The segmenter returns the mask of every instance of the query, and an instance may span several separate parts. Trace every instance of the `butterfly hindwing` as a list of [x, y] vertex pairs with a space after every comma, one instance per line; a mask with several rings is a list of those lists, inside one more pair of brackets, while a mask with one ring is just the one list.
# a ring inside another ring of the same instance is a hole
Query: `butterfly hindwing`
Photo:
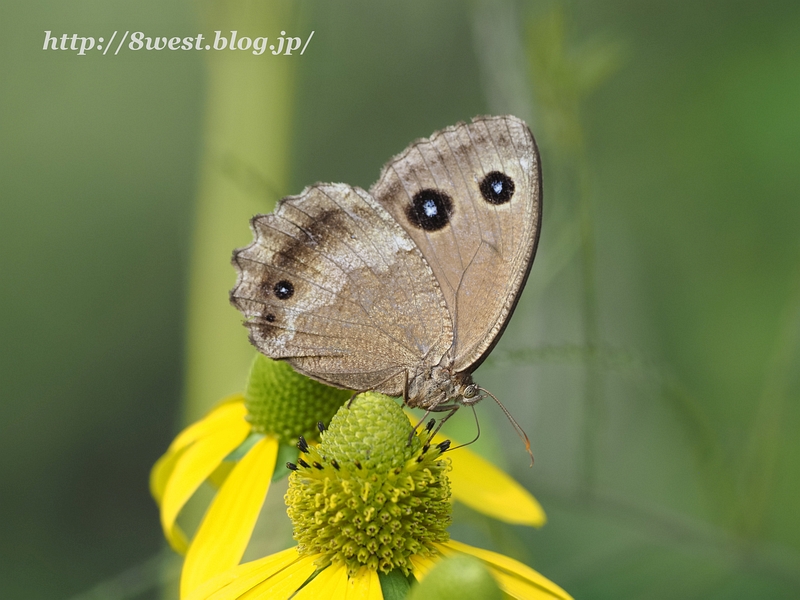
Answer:
[[366, 191], [343, 184], [319, 184], [281, 201], [273, 214], [255, 216], [251, 223], [255, 239], [249, 246], [234, 253], [233, 262], [238, 271], [238, 281], [231, 293], [231, 301], [245, 316], [253, 344], [268, 357], [285, 359], [301, 372], [329, 384], [356, 390], [374, 389], [396, 395], [402, 393], [403, 373], [413, 371], [425, 358], [438, 361], [452, 344], [452, 323], [442, 294], [431, 269], [410, 237], [387, 212]]

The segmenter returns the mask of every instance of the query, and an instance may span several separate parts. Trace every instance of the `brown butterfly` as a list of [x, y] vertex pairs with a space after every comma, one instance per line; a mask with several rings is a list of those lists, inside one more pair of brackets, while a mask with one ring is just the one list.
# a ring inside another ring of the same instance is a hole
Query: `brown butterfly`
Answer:
[[373, 390], [392, 396], [403, 396], [406, 404], [433, 412], [454, 411], [464, 405], [474, 405], [488, 392], [474, 383], [471, 375], [497, 343], [519, 299], [534, 259], [540, 231], [542, 209], [540, 160], [534, 138], [524, 121], [512, 116], [481, 117], [437, 131], [430, 138], [417, 140], [386, 164], [378, 182], [368, 191], [345, 184], [316, 184], [281, 200], [272, 214], [256, 216], [250, 221], [255, 239], [248, 247], [234, 251], [233, 263], [239, 273], [230, 301], [245, 315], [251, 341], [264, 355], [289, 362], [296, 370], [326, 384], [357, 391]]

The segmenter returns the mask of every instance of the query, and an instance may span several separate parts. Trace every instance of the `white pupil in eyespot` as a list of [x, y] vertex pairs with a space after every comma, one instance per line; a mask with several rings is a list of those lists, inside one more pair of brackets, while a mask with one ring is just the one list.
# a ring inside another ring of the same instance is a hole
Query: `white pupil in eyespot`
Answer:
[[503, 189], [503, 182], [501, 181], [496, 181], [492, 183], [492, 189], [494, 190], [495, 194], [499, 195], [502, 193]]
[[438, 210], [434, 201], [432, 200], [426, 200], [423, 205], [424, 212], [427, 217], [432, 217], [437, 215]]

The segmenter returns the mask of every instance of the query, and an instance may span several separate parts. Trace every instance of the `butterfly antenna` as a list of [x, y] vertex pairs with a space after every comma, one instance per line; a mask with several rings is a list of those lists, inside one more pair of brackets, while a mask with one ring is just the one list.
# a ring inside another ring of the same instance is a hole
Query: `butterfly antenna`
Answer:
[[520, 437], [525, 443], [526, 450], [531, 458], [531, 462], [530, 466], [532, 467], [534, 462], [534, 458], [531, 450], [530, 441], [527, 435], [521, 427], [512, 416], [508, 410], [504, 406], [497, 397], [487, 390], [478, 386], [478, 390], [490, 396], [498, 405], [505, 414]]

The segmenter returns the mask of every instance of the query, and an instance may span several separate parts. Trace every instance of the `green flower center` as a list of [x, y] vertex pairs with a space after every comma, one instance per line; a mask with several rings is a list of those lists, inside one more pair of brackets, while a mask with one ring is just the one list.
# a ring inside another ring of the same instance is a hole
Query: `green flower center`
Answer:
[[317, 422], [328, 423], [338, 408], [351, 396], [351, 392], [326, 386], [294, 371], [288, 363], [269, 359], [259, 353], [252, 365], [244, 397], [248, 414], [247, 418], [254, 432], [275, 435], [283, 441], [293, 444], [301, 436], [311, 439], [317, 439]]
[[317, 449], [300, 442], [301, 455], [294, 473], [290, 476], [286, 502], [300, 553], [322, 555], [316, 564], [321, 567], [331, 563], [345, 564], [351, 577], [363, 566], [387, 573], [397, 568], [407, 575], [412, 569], [410, 556], [435, 554], [434, 543], [448, 541], [447, 528], [451, 521], [450, 487], [446, 474], [450, 461], [440, 455], [448, 448], [446, 443], [430, 447], [424, 444], [428, 433], [423, 430], [409, 440], [411, 425], [399, 405], [387, 396], [369, 392], [357, 397], [350, 407], [344, 406], [335, 414]]

